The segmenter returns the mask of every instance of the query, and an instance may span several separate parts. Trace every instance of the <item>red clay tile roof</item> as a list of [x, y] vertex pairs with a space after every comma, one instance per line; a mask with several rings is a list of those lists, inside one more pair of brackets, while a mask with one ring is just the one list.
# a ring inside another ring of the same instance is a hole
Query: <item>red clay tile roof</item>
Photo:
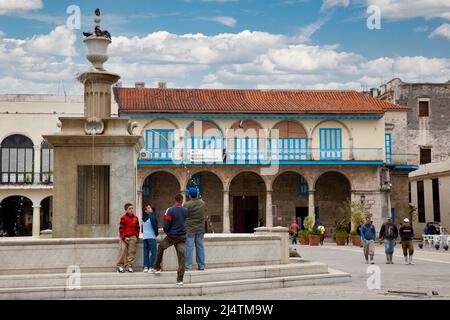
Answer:
[[220, 89], [216, 90], [206, 89], [163, 89], [147, 88], [143, 89], [129, 88], [114, 88], [114, 94], [119, 106], [120, 114], [174, 113], [181, 113], [244, 114], [248, 113], [263, 114], [382, 114], [387, 110], [393, 110], [404, 111], [404, 107], [379, 100], [355, 91], [312, 91], [290, 90], [238, 90]]

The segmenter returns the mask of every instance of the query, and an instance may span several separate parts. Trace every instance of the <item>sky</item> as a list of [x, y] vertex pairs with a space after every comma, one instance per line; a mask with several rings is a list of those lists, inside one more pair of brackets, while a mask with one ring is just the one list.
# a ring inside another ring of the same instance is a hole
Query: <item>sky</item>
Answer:
[[[170, 88], [316, 89], [365, 90], [376, 87], [397, 76], [406, 82], [446, 82], [450, 80], [450, 0], [145, 0], [0, 0], [0, 94], [35, 93], [76, 95], [82, 93], [82, 86], [75, 80], [77, 74], [89, 70], [82, 31], [93, 31], [93, 12], [98, 6], [102, 12], [102, 29], [108, 30], [113, 36], [109, 51], [110, 58], [104, 68], [120, 75], [123, 86], [130, 87], [139, 81], [144, 81], [147, 87], [156, 87], [158, 82], [166, 82]], [[70, 24], [72, 11], [67, 12], [70, 5], [80, 8], [80, 29], [75, 28]]]

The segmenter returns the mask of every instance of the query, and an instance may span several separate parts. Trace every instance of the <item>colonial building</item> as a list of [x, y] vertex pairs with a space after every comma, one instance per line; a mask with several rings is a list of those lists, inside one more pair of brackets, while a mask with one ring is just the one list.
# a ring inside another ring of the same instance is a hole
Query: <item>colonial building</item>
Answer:
[[[372, 90], [372, 95], [381, 100], [400, 105], [407, 106], [407, 136], [399, 136], [394, 133], [391, 137], [392, 145], [401, 144], [407, 145], [407, 152], [399, 154], [393, 152], [392, 159], [395, 163], [409, 164], [400, 166], [390, 166], [390, 172], [393, 185], [392, 197], [394, 212], [399, 207], [404, 207], [406, 202], [413, 203], [417, 208], [417, 202], [412, 202], [411, 195], [417, 193], [415, 177], [407, 190], [407, 174], [415, 169], [420, 165], [445, 161], [450, 158], [450, 81], [445, 83], [406, 83], [397, 78], [383, 85], [378, 89]], [[416, 223], [419, 228], [425, 222], [425, 214], [422, 210]], [[387, 124], [387, 128], [398, 125], [398, 120], [390, 119]], [[426, 217], [432, 218], [431, 212]]]
[[417, 235], [421, 233], [427, 222], [438, 222], [443, 227], [450, 231], [450, 197], [447, 196], [450, 194], [450, 158], [446, 161], [438, 163], [432, 163], [420, 166], [419, 169], [409, 174], [411, 185], [411, 202], [417, 209], [417, 219], [416, 224], [418, 228]]
[[396, 78], [374, 91], [374, 96], [381, 100], [408, 107], [407, 117], [408, 143], [408, 162], [414, 165], [424, 164], [444, 161], [450, 158], [450, 81], [445, 83], [406, 83]]
[[0, 232], [5, 232], [10, 236], [39, 236], [41, 231], [52, 228], [53, 163], [53, 147], [42, 139], [42, 135], [60, 131], [57, 125], [59, 117], [74, 116], [79, 116], [83, 114], [83, 96], [78, 96], [26, 95], [0, 95], [0, 152], [1, 156], [0, 171]]
[[[367, 201], [370, 205], [376, 226], [391, 212], [391, 183], [387, 165], [400, 167], [408, 164], [406, 155], [406, 109], [394, 104], [378, 100], [360, 93], [347, 91], [217, 90], [124, 88], [114, 88], [114, 94], [119, 107], [119, 117], [133, 118], [146, 141], [146, 148], [142, 150], [138, 164], [138, 204], [150, 203], [161, 216], [171, 203], [176, 193], [184, 192], [189, 185], [197, 186], [208, 207], [209, 232], [252, 232], [261, 218], [266, 226], [278, 225], [287, 226], [296, 218], [298, 222], [310, 215], [321, 221], [331, 232], [334, 227], [335, 219], [340, 215], [339, 206], [347, 199]], [[406, 180], [402, 188], [409, 188]]]

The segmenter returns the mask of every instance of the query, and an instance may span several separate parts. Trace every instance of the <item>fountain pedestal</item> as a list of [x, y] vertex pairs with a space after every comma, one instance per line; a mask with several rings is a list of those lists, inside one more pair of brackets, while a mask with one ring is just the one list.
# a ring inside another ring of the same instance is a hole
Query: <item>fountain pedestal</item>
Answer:
[[85, 40], [88, 50], [87, 58], [92, 63], [93, 69], [78, 76], [78, 80], [84, 84], [84, 117], [76, 118], [60, 118], [61, 130], [59, 134], [43, 136], [54, 146], [54, 193], [53, 238], [84, 238], [117, 237], [120, 219], [124, 212], [124, 204], [129, 203], [136, 204], [136, 177], [138, 152], [145, 145], [141, 135], [134, 135], [132, 130], [133, 126], [128, 119], [111, 118], [112, 85], [120, 79], [118, 75], [106, 72], [102, 64], [108, 60], [107, 50], [110, 40], [92, 35]]

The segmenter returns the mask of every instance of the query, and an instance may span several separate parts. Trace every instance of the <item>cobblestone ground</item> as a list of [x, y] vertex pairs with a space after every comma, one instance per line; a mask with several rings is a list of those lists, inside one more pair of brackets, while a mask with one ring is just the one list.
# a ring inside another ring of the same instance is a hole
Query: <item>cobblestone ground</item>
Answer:
[[[414, 266], [404, 266], [401, 247], [397, 244], [394, 256], [394, 265], [385, 265], [384, 246], [376, 245], [375, 263], [381, 270], [381, 290], [370, 290], [366, 287], [369, 276], [361, 248], [352, 246], [338, 247], [330, 242], [320, 247], [294, 246], [303, 258], [326, 263], [332, 268], [347, 272], [352, 275], [352, 282], [343, 284], [315, 286], [307, 286], [268, 290], [262, 290], [212, 295], [201, 297], [187, 297], [182, 299], [226, 299], [274, 300], [278, 299], [297, 300], [322, 299], [363, 299], [368, 300], [391, 299], [418, 299], [422, 300], [435, 299], [450, 299], [450, 252], [440, 251], [430, 248], [419, 249], [416, 243]], [[397, 295], [387, 291], [415, 292], [415, 295], [403, 293]], [[432, 291], [436, 291], [439, 295], [432, 296]], [[417, 294], [426, 292], [426, 296]]]

